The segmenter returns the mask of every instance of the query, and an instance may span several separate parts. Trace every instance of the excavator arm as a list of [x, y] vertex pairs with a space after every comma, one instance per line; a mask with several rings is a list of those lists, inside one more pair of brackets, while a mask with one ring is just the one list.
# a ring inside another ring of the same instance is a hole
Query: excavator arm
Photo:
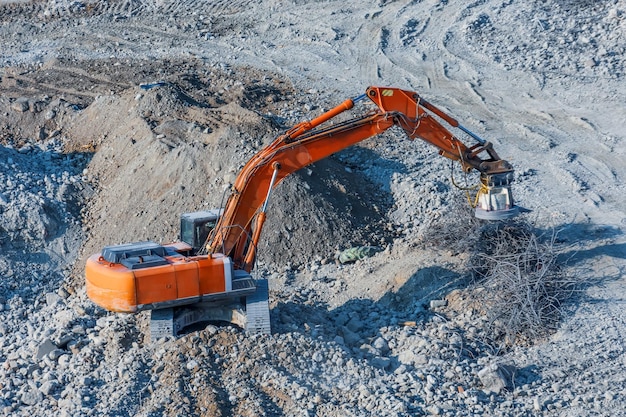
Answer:
[[[313, 120], [300, 123], [278, 137], [268, 146], [255, 155], [244, 167], [236, 180], [222, 216], [207, 243], [207, 253], [221, 253], [232, 258], [235, 269], [243, 269], [250, 272], [253, 267], [258, 243], [265, 219], [266, 206], [273, 188], [289, 175], [302, 168], [361, 141], [381, 133], [394, 126], [401, 127], [410, 139], [419, 138], [437, 147], [441, 155], [459, 162], [466, 173], [476, 168], [481, 174], [481, 186], [478, 197], [477, 217], [492, 219], [501, 219], [514, 216], [517, 212], [512, 199], [509, 186], [513, 178], [513, 169], [510, 164], [499, 157], [490, 144], [463, 127], [454, 119], [423, 99], [415, 92], [385, 87], [369, 87], [364, 94], [354, 99], [349, 99]], [[344, 112], [353, 108], [355, 103], [368, 97], [378, 108], [375, 112], [324, 127], [319, 126]], [[460, 128], [479, 142], [469, 148], [434, 118], [431, 112], [452, 126]]]

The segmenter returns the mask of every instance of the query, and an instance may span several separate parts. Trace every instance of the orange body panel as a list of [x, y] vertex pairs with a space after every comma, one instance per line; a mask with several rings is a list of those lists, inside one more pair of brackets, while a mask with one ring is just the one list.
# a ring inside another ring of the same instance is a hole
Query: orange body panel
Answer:
[[132, 270], [123, 265], [110, 263], [102, 259], [99, 253], [88, 258], [86, 269], [86, 287], [89, 298], [98, 305], [110, 311], [131, 313], [161, 305], [185, 304], [186, 301], [197, 302], [204, 296], [223, 293], [229, 290], [232, 277], [232, 268], [230, 259], [222, 255], [202, 256], [189, 258], [181, 257], [166, 257], [168, 264], [160, 266]]
[[[177, 298], [185, 298], [197, 296], [198, 294], [202, 294], [200, 290], [198, 270], [198, 262], [192, 261], [185, 261], [181, 262], [178, 262], [173, 265], [175, 271], [177, 291]], [[214, 279], [219, 277], [213, 277]]]
[[122, 312], [136, 312], [137, 308], [136, 291], [135, 287], [134, 274], [124, 266], [120, 265], [112, 265], [99, 261], [100, 253], [88, 257], [86, 265], [86, 289], [88, 297], [97, 304], [111, 311]]
[[220, 262], [216, 264], [215, 259], [209, 258], [202, 259], [198, 259], [197, 263], [199, 270], [199, 275], [201, 278], [199, 281], [199, 294], [209, 294], [218, 293], [226, 291], [224, 272], [225, 269], [223, 264], [224, 260], [231, 261], [227, 258], [220, 258]]
[[137, 299], [137, 305], [151, 304], [170, 300], [174, 300], [178, 298], [176, 280], [175, 266], [171, 265], [158, 266], [144, 269], [139, 269], [134, 271]]

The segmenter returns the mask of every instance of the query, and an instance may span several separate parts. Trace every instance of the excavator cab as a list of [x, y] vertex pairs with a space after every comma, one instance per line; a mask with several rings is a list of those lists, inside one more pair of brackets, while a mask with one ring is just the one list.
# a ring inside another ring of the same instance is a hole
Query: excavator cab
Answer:
[[213, 210], [185, 213], [181, 215], [180, 234], [180, 240], [191, 246], [194, 254], [198, 252], [204, 245], [210, 232], [214, 229], [223, 210], [213, 209]]

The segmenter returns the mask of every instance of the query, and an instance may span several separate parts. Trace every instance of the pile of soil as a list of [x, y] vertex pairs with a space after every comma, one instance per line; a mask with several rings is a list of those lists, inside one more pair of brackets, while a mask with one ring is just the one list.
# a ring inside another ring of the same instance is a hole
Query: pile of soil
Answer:
[[[28, 75], [4, 77], [5, 84], [14, 84], [7, 92], [17, 98], [7, 100], [5, 106], [15, 108], [22, 102], [34, 108], [10, 112], [3, 134], [5, 142], [24, 147], [26, 141], [34, 144], [53, 137], [64, 137], [65, 152], [80, 154], [88, 161], [82, 173], [87, 184], [94, 191], [81, 212], [87, 234], [83, 256], [99, 251], [104, 245], [146, 240], [169, 242], [178, 239], [180, 213], [221, 207], [238, 173], [247, 160], [284, 130], [290, 121], [268, 117], [280, 108], [300, 108], [302, 104], [294, 99], [292, 88], [276, 78], [261, 75], [249, 70], [226, 72], [197, 63], [160, 63], [159, 67], [141, 62], [116, 70], [117, 89], [91, 97], [78, 94], [59, 95], [59, 89], [70, 88], [59, 81], [69, 79], [61, 76], [72, 70], [58, 61], [43, 68], [28, 71]], [[383, 245], [389, 242], [392, 234], [386, 217], [392, 203], [390, 193], [383, 192], [336, 158], [328, 158], [290, 177], [279, 186], [270, 203], [268, 219], [260, 246], [260, 261], [280, 269], [287, 265], [294, 267], [318, 260], [333, 261], [337, 251], [356, 245]], [[80, 90], [102, 91], [110, 87], [108, 80], [102, 81], [97, 73], [98, 67], [104, 74], [109, 67], [101, 62], [88, 65], [90, 86], [79, 86]], [[29, 99], [22, 94], [34, 86], [55, 85], [54, 96], [40, 95]], [[159, 82], [145, 83], [147, 75]], [[76, 273], [82, 275], [80, 261]]]

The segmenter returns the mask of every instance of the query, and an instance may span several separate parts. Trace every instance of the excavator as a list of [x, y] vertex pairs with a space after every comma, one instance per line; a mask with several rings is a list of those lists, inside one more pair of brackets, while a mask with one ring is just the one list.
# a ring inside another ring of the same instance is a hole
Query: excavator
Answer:
[[[463, 172], [479, 171], [480, 177], [474, 201], [476, 217], [487, 220], [504, 220], [517, 215], [520, 210], [514, 203], [511, 190], [514, 174], [511, 164], [499, 157], [491, 143], [481, 138], [415, 92], [396, 88], [370, 86], [363, 95], [345, 101], [314, 119], [296, 124], [252, 157], [237, 176], [224, 208], [181, 214], [180, 241], [162, 245], [149, 241], [109, 246], [88, 258], [85, 271], [87, 296], [96, 304], [109, 311], [129, 313], [151, 310], [150, 332], [153, 340], [166, 336], [175, 336], [189, 325], [200, 322], [221, 321], [233, 323], [252, 334], [271, 332], [269, 313], [267, 280], [252, 278], [252, 272], [272, 190], [287, 176], [302, 168], [395, 126], [401, 128], [410, 139], [419, 138], [437, 147], [440, 155], [459, 163]], [[337, 116], [354, 108], [356, 103], [368, 99], [375, 104], [376, 109], [346, 120], [327, 123]], [[440, 123], [439, 119], [469, 135], [477, 142], [469, 147]]]

